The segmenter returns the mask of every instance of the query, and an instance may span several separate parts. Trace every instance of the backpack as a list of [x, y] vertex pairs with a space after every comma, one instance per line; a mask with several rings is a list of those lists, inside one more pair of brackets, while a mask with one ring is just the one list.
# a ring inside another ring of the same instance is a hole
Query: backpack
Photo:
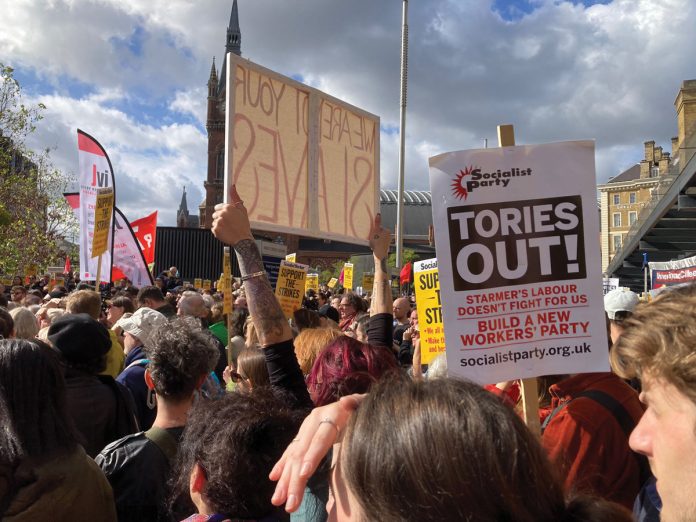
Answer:
[[[635, 428], [636, 424], [630, 415], [619, 401], [610, 395], [600, 390], [587, 390], [580, 393], [574, 398], [558, 405], [545, 420], [541, 427], [541, 431], [542, 437], [546, 428], [554, 417], [573, 400], [582, 397], [588, 398], [599, 404], [610, 412], [620, 426], [628, 441], [631, 433]], [[638, 463], [640, 484], [645, 484], [649, 479], [653, 478], [647, 458], [643, 455], [632, 451]]]

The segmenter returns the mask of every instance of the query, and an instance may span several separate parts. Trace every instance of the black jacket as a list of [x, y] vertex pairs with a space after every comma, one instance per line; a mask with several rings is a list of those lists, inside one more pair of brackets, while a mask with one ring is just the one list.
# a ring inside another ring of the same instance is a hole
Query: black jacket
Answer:
[[[121, 439], [109, 445], [94, 459], [103, 471], [112, 487], [119, 522], [132, 521], [171, 521], [166, 504], [169, 491], [167, 487], [171, 464], [170, 460], [156, 443], [146, 437], [144, 431]], [[166, 430], [179, 444], [184, 427], [179, 427]], [[174, 519], [181, 520], [187, 515]]]

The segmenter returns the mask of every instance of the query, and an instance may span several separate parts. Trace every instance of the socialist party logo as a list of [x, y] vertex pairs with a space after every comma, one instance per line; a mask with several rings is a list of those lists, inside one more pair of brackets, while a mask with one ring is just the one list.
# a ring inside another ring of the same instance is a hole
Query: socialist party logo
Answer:
[[482, 172], [482, 169], [472, 166], [468, 166], [456, 174], [451, 184], [452, 188], [452, 194], [457, 198], [461, 200], [466, 200], [469, 194], [478, 188], [483, 187], [496, 187], [505, 188], [510, 184], [511, 178], [518, 177], [529, 176], [533, 173], [531, 168], [522, 169], [520, 168], [512, 168], [508, 170], [497, 170], [489, 172]]

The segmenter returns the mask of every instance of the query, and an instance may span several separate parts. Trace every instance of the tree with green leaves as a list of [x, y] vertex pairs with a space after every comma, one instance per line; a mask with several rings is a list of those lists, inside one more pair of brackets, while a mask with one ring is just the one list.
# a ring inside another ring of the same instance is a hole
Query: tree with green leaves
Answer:
[[37, 153], [27, 147], [26, 140], [35, 130], [45, 108], [43, 104], [30, 105], [26, 104], [19, 84], [11, 67], [0, 64], [0, 272], [8, 275], [23, 274], [26, 266], [33, 265], [43, 268], [50, 265], [62, 264], [66, 254], [75, 255], [69, 241], [77, 236], [77, 223], [72, 211], [61, 194], [69, 187], [71, 179], [53, 166], [47, 149]]

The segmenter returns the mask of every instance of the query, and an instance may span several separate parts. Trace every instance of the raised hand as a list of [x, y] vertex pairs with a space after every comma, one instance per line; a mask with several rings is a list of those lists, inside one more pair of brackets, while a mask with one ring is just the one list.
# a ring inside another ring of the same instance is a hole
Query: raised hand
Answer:
[[292, 513], [300, 506], [307, 481], [315, 471], [334, 443], [338, 442], [352, 414], [367, 395], [354, 394], [340, 398], [338, 402], [314, 409], [303, 422], [297, 436], [288, 447], [269, 475], [270, 479], [278, 482], [275, 491], [271, 500], [274, 505], [279, 506], [285, 503], [285, 510]]
[[226, 204], [216, 204], [213, 217], [212, 231], [216, 238], [225, 243], [234, 246], [241, 241], [247, 239], [253, 240], [247, 211], [242, 200], [237, 191], [235, 185], [231, 185], [229, 191], [229, 202]]
[[391, 243], [391, 232], [387, 229], [382, 227], [381, 222], [381, 215], [379, 212], [375, 217], [369, 233], [369, 244], [376, 258], [380, 260], [384, 259], [388, 256], [389, 247]]

